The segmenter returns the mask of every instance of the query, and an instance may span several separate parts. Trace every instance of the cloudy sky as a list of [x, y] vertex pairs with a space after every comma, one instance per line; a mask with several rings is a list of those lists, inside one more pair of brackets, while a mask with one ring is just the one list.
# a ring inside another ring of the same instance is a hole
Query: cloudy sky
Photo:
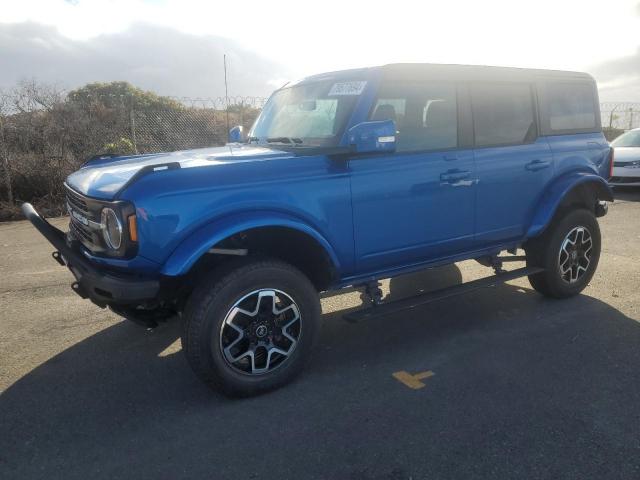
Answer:
[[9, 87], [22, 78], [33, 78], [71, 88], [93, 81], [124, 80], [165, 95], [200, 97], [224, 95], [222, 57], [226, 52], [229, 62], [230, 95], [265, 95], [286, 81], [323, 71], [396, 62], [464, 63], [578, 70], [591, 72], [599, 82], [602, 100], [640, 102], [640, 0], [505, 0], [414, 0], [358, 1], [244, 0], [240, 2], [179, 0], [0, 0], [0, 87]]

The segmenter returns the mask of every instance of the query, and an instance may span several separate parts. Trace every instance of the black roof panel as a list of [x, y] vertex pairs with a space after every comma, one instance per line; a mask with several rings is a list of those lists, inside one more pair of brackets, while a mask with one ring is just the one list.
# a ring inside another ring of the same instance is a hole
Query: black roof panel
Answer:
[[408, 63], [386, 64], [380, 68], [386, 77], [400, 77], [405, 78], [413, 76], [445, 77], [449, 79], [494, 81], [525, 80], [534, 80], [546, 78], [582, 79], [593, 82], [593, 77], [587, 73], [568, 71], [491, 66], [446, 64]]

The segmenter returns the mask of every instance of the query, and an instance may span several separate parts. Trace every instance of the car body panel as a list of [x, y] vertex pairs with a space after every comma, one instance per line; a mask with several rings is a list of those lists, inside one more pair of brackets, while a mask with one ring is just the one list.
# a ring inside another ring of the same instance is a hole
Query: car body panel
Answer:
[[526, 234], [525, 239], [534, 237], [542, 233], [553, 217], [559, 206], [566, 195], [579, 185], [590, 183], [601, 192], [599, 198], [605, 201], [613, 201], [613, 194], [607, 182], [600, 176], [591, 172], [580, 170], [575, 170], [565, 173], [554, 180], [550, 186], [545, 190], [538, 203], [534, 212]]
[[527, 145], [482, 148], [474, 150], [478, 179], [476, 206], [476, 236], [474, 245], [479, 247], [492, 243], [524, 237], [526, 223], [535, 207], [539, 195], [554, 177], [555, 169], [552, 155], [547, 139], [542, 137]]
[[640, 161], [640, 147], [615, 147], [615, 163], [627, 164], [630, 162]]
[[167, 276], [177, 276], [186, 274], [193, 265], [212, 247], [221, 241], [243, 231], [263, 227], [282, 227], [298, 231], [311, 237], [324, 249], [337, 272], [343, 271], [340, 259], [327, 239], [322, 236], [318, 231], [300, 219], [282, 212], [249, 210], [244, 212], [237, 212], [230, 216], [226, 216], [204, 226], [191, 234], [174, 250], [169, 258], [164, 262], [161, 273]]
[[156, 154], [102, 159], [87, 162], [81, 169], [69, 175], [66, 183], [76, 191], [89, 197], [105, 200], [117, 199], [119, 194], [135, 176], [145, 169], [156, 168], [160, 171], [164, 166], [173, 164], [182, 168], [213, 167], [217, 165], [236, 162], [255, 161], [261, 161], [276, 157], [289, 157], [294, 156], [285, 152], [263, 147], [249, 146], [241, 144], [230, 144], [223, 147], [215, 147]]
[[[265, 225], [266, 219], [273, 219], [277, 227], [283, 219], [288, 219], [282, 226], [293, 225], [304, 231], [314, 232], [313, 237], [329, 247], [328, 256], [338, 259], [337, 264], [348, 274], [353, 267], [353, 244], [349, 176], [345, 162], [333, 160], [324, 155], [300, 156], [286, 154], [282, 157], [275, 155], [250, 165], [240, 162], [221, 162], [215, 168], [205, 165], [187, 169], [166, 170], [142, 177], [123, 192], [122, 199], [134, 203], [137, 212], [140, 253], [158, 264], [164, 264], [172, 256], [172, 264], [164, 268], [164, 272], [179, 274], [192, 263], [190, 255], [182, 255], [177, 249], [193, 235], [199, 238], [219, 221], [232, 234], [234, 222], [249, 228]], [[219, 238], [212, 233], [209, 248]], [[184, 264], [178, 267], [176, 258], [184, 258]], [[208, 245], [203, 245], [197, 249], [206, 251]]]
[[582, 134], [549, 136], [547, 138], [553, 155], [556, 168], [555, 176], [561, 176], [566, 173], [573, 171], [579, 170], [591, 172], [604, 178], [608, 178], [610, 165], [609, 161], [611, 148], [602, 133], [586, 133]]
[[159, 272], [162, 265], [145, 257], [144, 255], [139, 254], [131, 258], [113, 258], [94, 254], [84, 247], [81, 247], [82, 254], [88, 259], [97, 265], [118, 271], [129, 272], [134, 272], [146, 274], [155, 274]]
[[[373, 272], [393, 266], [416, 262], [424, 258], [444, 256], [469, 250], [473, 244], [475, 179], [473, 152], [469, 150], [458, 150], [453, 152], [396, 153], [365, 156], [350, 160], [356, 266], [360, 272]], [[461, 176], [458, 180], [446, 181], [444, 176], [457, 174]]]

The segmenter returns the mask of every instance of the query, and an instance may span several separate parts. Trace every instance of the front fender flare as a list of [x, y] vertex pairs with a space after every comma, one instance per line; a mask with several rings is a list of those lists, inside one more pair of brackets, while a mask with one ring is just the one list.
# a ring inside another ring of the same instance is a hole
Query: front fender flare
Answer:
[[596, 190], [597, 200], [613, 201], [613, 192], [605, 179], [598, 175], [592, 173], [582, 172], [573, 172], [559, 178], [548, 187], [538, 203], [534, 212], [533, 219], [527, 231], [526, 238], [531, 238], [541, 234], [551, 221], [562, 201], [570, 192], [580, 185], [591, 183]]
[[337, 256], [331, 244], [314, 228], [297, 218], [278, 212], [246, 212], [218, 219], [201, 227], [182, 241], [165, 262], [161, 270], [162, 275], [175, 276], [186, 274], [191, 268], [210, 248], [226, 238], [245, 230], [262, 227], [284, 227], [293, 229], [309, 235], [322, 246], [337, 272], [340, 270], [340, 264]]

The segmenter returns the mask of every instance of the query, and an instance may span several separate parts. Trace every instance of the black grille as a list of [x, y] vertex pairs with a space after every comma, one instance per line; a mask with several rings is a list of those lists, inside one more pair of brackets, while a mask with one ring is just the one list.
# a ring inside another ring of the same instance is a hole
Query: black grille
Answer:
[[616, 183], [620, 184], [629, 183], [640, 183], [640, 177], [611, 177], [610, 180], [611, 183]]
[[66, 199], [70, 216], [70, 232], [73, 237], [81, 242], [88, 248], [93, 251], [97, 251], [102, 249], [99, 244], [99, 239], [96, 230], [83, 222], [82, 219], [93, 222], [99, 223], [99, 219], [94, 217], [98, 214], [95, 210], [95, 206], [91, 208], [90, 202], [83, 196], [72, 190], [66, 186]]
[[70, 223], [70, 229], [74, 236], [79, 240], [93, 244], [93, 240], [91, 234], [85, 229], [83, 225], [81, 225], [75, 221], [72, 220]]
[[80, 213], [86, 216], [89, 212], [86, 201], [83, 197], [67, 187], [66, 195], [67, 201], [72, 208], [76, 210]]

